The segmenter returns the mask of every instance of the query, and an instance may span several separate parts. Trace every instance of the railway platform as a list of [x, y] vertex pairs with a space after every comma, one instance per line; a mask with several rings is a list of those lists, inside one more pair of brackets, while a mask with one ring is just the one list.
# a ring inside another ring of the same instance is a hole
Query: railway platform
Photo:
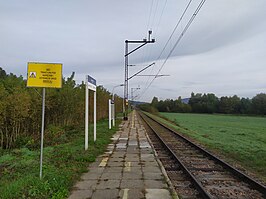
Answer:
[[106, 153], [98, 157], [96, 161], [89, 166], [87, 173], [83, 174], [80, 181], [76, 183], [70, 196], [69, 199], [83, 199], [87, 198], [96, 199], [115, 199], [119, 198], [124, 199], [136, 199], [140, 198], [153, 199], [168, 199], [172, 198], [170, 186], [167, 183], [167, 178], [163, 171], [164, 171], [156, 157], [148, 138], [144, 127], [138, 119], [134, 110], [129, 116], [128, 121], [123, 121], [118, 132], [112, 137], [113, 143], [108, 145]]

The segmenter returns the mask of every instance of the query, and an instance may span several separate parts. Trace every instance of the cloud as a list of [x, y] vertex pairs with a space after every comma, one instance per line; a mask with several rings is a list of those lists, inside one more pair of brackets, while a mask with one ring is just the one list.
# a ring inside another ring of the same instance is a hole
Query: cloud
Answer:
[[[160, 67], [162, 62], [173, 46], [181, 31], [192, 14], [200, 0], [195, 0], [163, 55], [160, 60], [156, 60], [174, 27], [188, 1], [168, 0], [163, 13], [164, 1], [158, 1], [157, 10], [155, 3], [150, 13], [152, 0], [144, 1], [140, 0], [130, 1], [119, 0], [115, 1], [102, 0], [96, 1], [79, 0], [75, 1], [65, 0], [51, 1], [15, 0], [11, 2], [5, 1], [0, 1], [0, 65], [8, 72], [26, 76], [27, 61], [56, 62], [63, 63], [63, 69], [64, 75], [70, 75], [72, 71], [76, 72], [76, 81], [81, 82], [87, 74], [94, 76], [100, 85], [101, 83], [111, 91], [114, 86], [124, 82], [124, 57], [125, 39], [140, 40], [146, 37], [149, 28], [153, 28], [153, 36], [156, 40], [155, 44], [149, 44], [129, 56], [129, 64], [141, 64], [143, 67], [129, 67], [129, 75], [134, 74], [142, 68], [155, 60], [157, 64], [141, 74], [156, 74]], [[250, 97], [256, 93], [265, 90], [265, 62], [266, 25], [265, 16], [266, 2], [262, 0], [251, 1], [247, 0], [233, 0], [229, 1], [207, 1], [200, 12], [164, 67], [160, 74], [170, 74], [170, 77], [157, 78], [145, 95], [141, 96], [139, 100], [150, 101], [154, 95], [164, 98], [175, 98], [180, 95], [184, 97], [190, 96], [190, 92], [212, 92], [222, 95], [237, 94]], [[136, 77], [129, 81], [131, 87], [140, 85], [143, 90], [149, 83], [152, 77]], [[123, 96], [123, 89], [117, 89], [120, 95]], [[130, 45], [131, 50], [137, 45]]]

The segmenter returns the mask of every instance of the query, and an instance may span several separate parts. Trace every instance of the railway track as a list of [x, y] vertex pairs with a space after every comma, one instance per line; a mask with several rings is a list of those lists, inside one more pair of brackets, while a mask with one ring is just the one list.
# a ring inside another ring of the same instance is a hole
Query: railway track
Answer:
[[202, 148], [198, 146], [165, 125], [144, 114], [139, 112], [141, 118], [157, 153], [178, 195], [182, 198], [220, 198], [225, 199], [229, 198], [240, 199], [244, 198], [257, 199], [266, 198], [266, 187], [247, 176]]

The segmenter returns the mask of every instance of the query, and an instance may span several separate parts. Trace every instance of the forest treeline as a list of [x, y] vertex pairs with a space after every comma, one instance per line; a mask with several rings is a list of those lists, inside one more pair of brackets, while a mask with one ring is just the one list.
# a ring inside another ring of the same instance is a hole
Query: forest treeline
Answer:
[[144, 104], [140, 106], [144, 110], [153, 112], [157, 111], [162, 112], [169, 112], [192, 113], [212, 113], [233, 114], [245, 114], [262, 115], [266, 115], [266, 94], [262, 93], [258, 94], [251, 99], [247, 98], [241, 98], [236, 95], [232, 96], [224, 96], [220, 98], [211, 93], [205, 94], [198, 93], [196, 94], [192, 93], [188, 103], [183, 103], [181, 97], [175, 100], [172, 99], [160, 100], [155, 96], [150, 104]]
[[[0, 67], [0, 149], [7, 149], [19, 146], [18, 142], [27, 142], [38, 139], [40, 135], [42, 103], [42, 88], [26, 88], [26, 82], [21, 75], [18, 77], [12, 73], [8, 74]], [[45, 125], [64, 126], [84, 125], [85, 99], [85, 84], [83, 83], [79, 85], [74, 81], [74, 73], [69, 77], [63, 79], [62, 88], [58, 89], [46, 89], [46, 102]], [[108, 99], [110, 99], [111, 95], [103, 86], [97, 86], [97, 120], [98, 120], [108, 117]], [[122, 108], [122, 99], [115, 95], [116, 108], [116, 112], [121, 112]], [[90, 118], [93, 119], [93, 93], [91, 91], [89, 98]]]

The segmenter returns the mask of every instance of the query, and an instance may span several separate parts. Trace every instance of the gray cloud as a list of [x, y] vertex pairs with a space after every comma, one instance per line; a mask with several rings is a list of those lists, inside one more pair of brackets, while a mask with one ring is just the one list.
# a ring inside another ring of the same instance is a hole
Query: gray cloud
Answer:
[[[152, 28], [154, 32], [153, 36], [156, 40], [156, 44], [149, 44], [129, 57], [130, 64], [148, 65], [157, 58], [181, 14], [187, 1], [168, 0], [162, 18], [160, 18], [164, 4], [164, 1], [155, 0], [148, 25], [149, 15], [152, 1], [126, 1], [122, 0], [110, 1], [105, 0], [93, 1], [79, 0], [75, 1], [65, 0], [52, 1], [15, 0], [11, 1], [0, 1], [0, 65], [9, 72], [26, 75], [27, 61], [56, 62], [62, 62], [64, 75], [69, 75], [72, 71], [76, 71], [76, 78], [78, 82], [82, 81], [86, 74], [90, 74], [110, 90], [116, 85], [124, 82], [124, 40], [129, 39], [135, 40], [146, 38], [148, 28]], [[207, 1], [201, 11], [161, 72], [172, 76], [156, 79], [150, 88], [139, 100], [149, 101], [155, 95], [164, 98], [175, 98], [180, 95], [184, 97], [190, 96], [190, 92], [213, 92], [219, 95], [226, 95], [237, 94], [250, 97], [259, 92], [265, 92], [265, 63], [266, 23], [265, 19], [266, 2], [262, 0], [251, 1], [247, 0], [227, 0], [223, 1]], [[172, 47], [185, 24], [200, 0], [195, 0], [184, 20], [168, 46], [161, 60], [157, 60], [157, 64], [142, 74], [156, 74], [163, 60]], [[130, 81], [130, 86], [140, 86], [144, 89], [152, 78], [146, 77], [136, 77]], [[137, 72], [142, 67], [130, 67], [130, 74]], [[122, 94], [122, 89], [118, 89], [117, 93]], [[157, 12], [154, 13], [158, 1]], [[136, 47], [131, 44], [130, 49]]]

